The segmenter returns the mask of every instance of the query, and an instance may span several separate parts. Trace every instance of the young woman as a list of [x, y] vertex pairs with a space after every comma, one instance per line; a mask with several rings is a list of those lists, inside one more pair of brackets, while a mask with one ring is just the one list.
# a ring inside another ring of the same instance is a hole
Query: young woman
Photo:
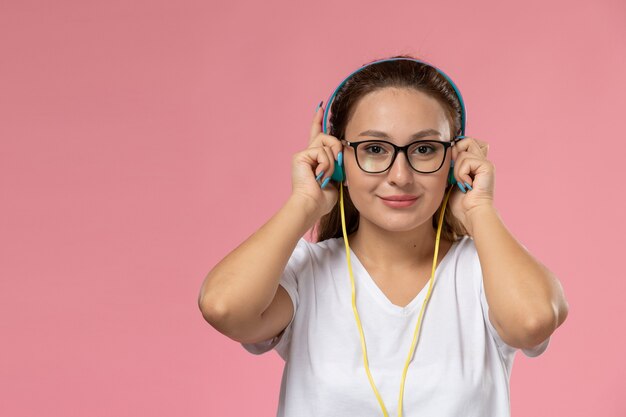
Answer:
[[[371, 62], [345, 80], [332, 99], [331, 134], [323, 133], [323, 108], [317, 107], [307, 148], [292, 157], [292, 196], [270, 220], [214, 267], [203, 283], [198, 302], [204, 317], [219, 331], [242, 344], [250, 353], [261, 354], [274, 348], [285, 361], [277, 416], [441, 416], [510, 416], [509, 383], [514, 356], [519, 348], [530, 358], [544, 353], [553, 332], [567, 318], [568, 306], [558, 279], [511, 235], [494, 207], [495, 166], [487, 158], [488, 143], [457, 133], [464, 133], [464, 107], [450, 80], [436, 68], [407, 55]], [[315, 225], [318, 233], [314, 244], [301, 237]], [[337, 168], [345, 172], [343, 183], [329, 180]]]

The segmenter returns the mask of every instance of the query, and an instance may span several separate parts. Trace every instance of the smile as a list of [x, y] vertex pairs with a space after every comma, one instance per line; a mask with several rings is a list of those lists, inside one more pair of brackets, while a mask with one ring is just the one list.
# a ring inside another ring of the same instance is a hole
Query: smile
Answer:
[[416, 202], [418, 197], [402, 196], [394, 196], [393, 199], [384, 198], [380, 197], [381, 201], [386, 205], [393, 208], [401, 208], [408, 207], [412, 205]]

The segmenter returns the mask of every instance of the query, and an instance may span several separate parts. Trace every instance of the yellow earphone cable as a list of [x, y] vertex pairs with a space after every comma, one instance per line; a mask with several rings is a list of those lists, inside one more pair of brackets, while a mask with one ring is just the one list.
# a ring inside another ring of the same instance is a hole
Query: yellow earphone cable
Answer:
[[[350, 259], [350, 250], [347, 237], [343, 199], [343, 183], [340, 181], [340, 203], [342, 226], [347, 260], [351, 282], [352, 296], [352, 305], [360, 335], [361, 344], [365, 368], [369, 381], [380, 405], [385, 417], [389, 417], [381, 397], [375, 385], [369, 369], [366, 348], [363, 331], [356, 306], [355, 284]], [[450, 187], [444, 198], [442, 209], [439, 216], [432, 270], [428, 291], [419, 315], [408, 357], [403, 372], [398, 405], [398, 416], [402, 417], [402, 409], [404, 385], [410, 361], [414, 353], [425, 306], [429, 300], [433, 285], [439, 246], [441, 230], [446, 206], [451, 191], [454, 187]]]

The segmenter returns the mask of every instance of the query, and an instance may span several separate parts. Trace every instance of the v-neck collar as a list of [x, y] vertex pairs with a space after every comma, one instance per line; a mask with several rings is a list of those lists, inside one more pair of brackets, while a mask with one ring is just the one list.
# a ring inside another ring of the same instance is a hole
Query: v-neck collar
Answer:
[[[366, 269], [352, 249], [350, 247], [350, 259], [352, 266], [355, 281], [362, 277], [361, 280], [370, 293], [383, 308], [392, 314], [400, 316], [407, 316], [412, 314], [418, 305], [421, 305], [427, 293], [430, 282], [430, 277], [424, 286], [413, 299], [404, 307], [393, 304], [376, 283]], [[434, 288], [443, 268], [445, 267], [459, 243], [464, 237], [453, 242], [449, 249], [436, 267], [435, 272], [435, 277], [432, 291], [434, 292]], [[345, 253], [345, 245], [344, 238], [341, 237], [337, 239], [337, 244], [341, 246], [342, 250], [343, 262], [346, 263], [346, 270], [348, 266]], [[348, 274], [347, 279], [350, 279]]]

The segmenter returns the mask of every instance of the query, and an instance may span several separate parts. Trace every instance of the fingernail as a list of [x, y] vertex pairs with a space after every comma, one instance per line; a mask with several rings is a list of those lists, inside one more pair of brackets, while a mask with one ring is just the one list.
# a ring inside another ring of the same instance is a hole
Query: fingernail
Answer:
[[321, 186], [322, 189], [327, 185], [331, 178], [329, 177], [327, 178], [323, 181], [323, 182]]
[[461, 183], [462, 182], [457, 182], [457, 184], [460, 189], [463, 193], [466, 193], [466, 191]]
[[316, 181], [320, 181], [318, 180], [323, 176], [324, 172], [323, 170], [322, 172], [320, 172], [316, 178]]
[[315, 113], [317, 113], [317, 112], [321, 106], [323, 102], [323, 99], [318, 105], [315, 110]]
[[465, 184], [468, 189], [469, 187], [469, 191], [470, 190], [474, 189], [470, 186], [470, 183], [469, 185], [466, 181], [464, 184]]
[[338, 157], [338, 162], [339, 166], [342, 166], [343, 160], [342, 152], [339, 152]]

